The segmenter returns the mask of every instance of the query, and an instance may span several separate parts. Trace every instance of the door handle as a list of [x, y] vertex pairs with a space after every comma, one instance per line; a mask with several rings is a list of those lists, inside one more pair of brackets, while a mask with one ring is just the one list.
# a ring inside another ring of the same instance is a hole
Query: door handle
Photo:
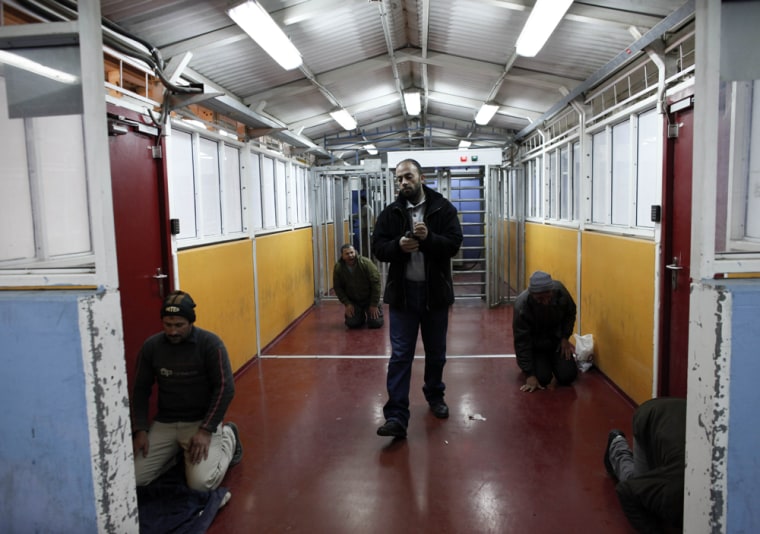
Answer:
[[679, 265], [679, 261], [678, 257], [673, 257], [673, 263], [665, 265], [665, 268], [671, 271], [671, 278], [672, 290], [676, 290], [678, 283], [678, 271], [685, 269], [683, 266]]
[[160, 267], [156, 268], [156, 273], [151, 277], [156, 279], [158, 283], [159, 295], [161, 299], [164, 299], [164, 279], [168, 278], [167, 274], [162, 273], [162, 269]]

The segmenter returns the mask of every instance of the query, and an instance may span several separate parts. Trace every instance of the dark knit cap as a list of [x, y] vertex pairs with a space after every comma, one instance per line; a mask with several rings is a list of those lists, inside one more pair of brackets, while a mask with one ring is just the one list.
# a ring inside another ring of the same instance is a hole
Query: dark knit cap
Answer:
[[197, 319], [194, 310], [196, 305], [189, 294], [181, 291], [175, 291], [168, 295], [163, 304], [161, 310], [161, 317], [170, 316], [179, 316], [183, 317], [192, 323]]
[[548, 273], [541, 271], [536, 271], [530, 276], [529, 291], [531, 293], [540, 293], [550, 291], [552, 290], [554, 285], [551, 277]]

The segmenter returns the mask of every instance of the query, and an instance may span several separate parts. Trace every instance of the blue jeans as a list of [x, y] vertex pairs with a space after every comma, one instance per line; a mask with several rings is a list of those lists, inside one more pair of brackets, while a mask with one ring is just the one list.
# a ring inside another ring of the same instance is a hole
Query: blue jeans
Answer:
[[406, 298], [407, 304], [405, 308], [390, 307], [390, 337], [392, 352], [388, 367], [387, 380], [388, 400], [383, 409], [386, 420], [394, 420], [407, 427], [409, 418], [409, 396], [412, 365], [419, 331], [421, 332], [425, 353], [425, 363], [423, 392], [428, 403], [443, 401], [445, 386], [442, 380], [443, 371], [446, 361], [446, 342], [449, 307], [427, 310], [426, 305], [426, 288], [424, 282], [410, 282], [406, 281]]

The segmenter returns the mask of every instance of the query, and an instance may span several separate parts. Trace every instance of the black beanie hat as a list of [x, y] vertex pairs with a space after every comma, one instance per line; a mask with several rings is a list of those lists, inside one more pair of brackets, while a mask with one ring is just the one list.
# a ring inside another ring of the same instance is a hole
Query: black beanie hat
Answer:
[[170, 293], [164, 301], [161, 310], [161, 317], [168, 316], [179, 316], [183, 317], [192, 323], [197, 319], [194, 310], [196, 305], [190, 295], [182, 291], [177, 291]]
[[541, 271], [536, 271], [530, 276], [529, 289], [529, 293], [540, 293], [550, 291], [552, 290], [554, 285], [551, 277], [548, 273]]

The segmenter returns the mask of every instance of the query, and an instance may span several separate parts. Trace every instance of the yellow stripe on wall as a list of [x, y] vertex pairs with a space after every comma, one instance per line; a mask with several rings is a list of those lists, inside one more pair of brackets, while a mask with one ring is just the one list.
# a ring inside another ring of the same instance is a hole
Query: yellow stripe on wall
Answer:
[[640, 403], [652, 397], [653, 384], [654, 322], [654, 305], [655, 281], [654, 266], [655, 246], [653, 242], [638, 239], [587, 232], [583, 232], [582, 237], [581, 301], [583, 333], [593, 333], [595, 343], [594, 363], [622, 390], [636, 402]]
[[239, 241], [184, 250], [178, 252], [179, 288], [190, 293], [196, 303], [197, 325], [220, 336], [226, 345], [234, 372], [255, 356], [257, 352], [255, 302], [253, 279], [252, 241], [247, 239]]
[[261, 346], [265, 347], [313, 305], [315, 300], [312, 231], [310, 227], [304, 229], [258, 237], [256, 241], [257, 253], [256, 252], [258, 278]]

